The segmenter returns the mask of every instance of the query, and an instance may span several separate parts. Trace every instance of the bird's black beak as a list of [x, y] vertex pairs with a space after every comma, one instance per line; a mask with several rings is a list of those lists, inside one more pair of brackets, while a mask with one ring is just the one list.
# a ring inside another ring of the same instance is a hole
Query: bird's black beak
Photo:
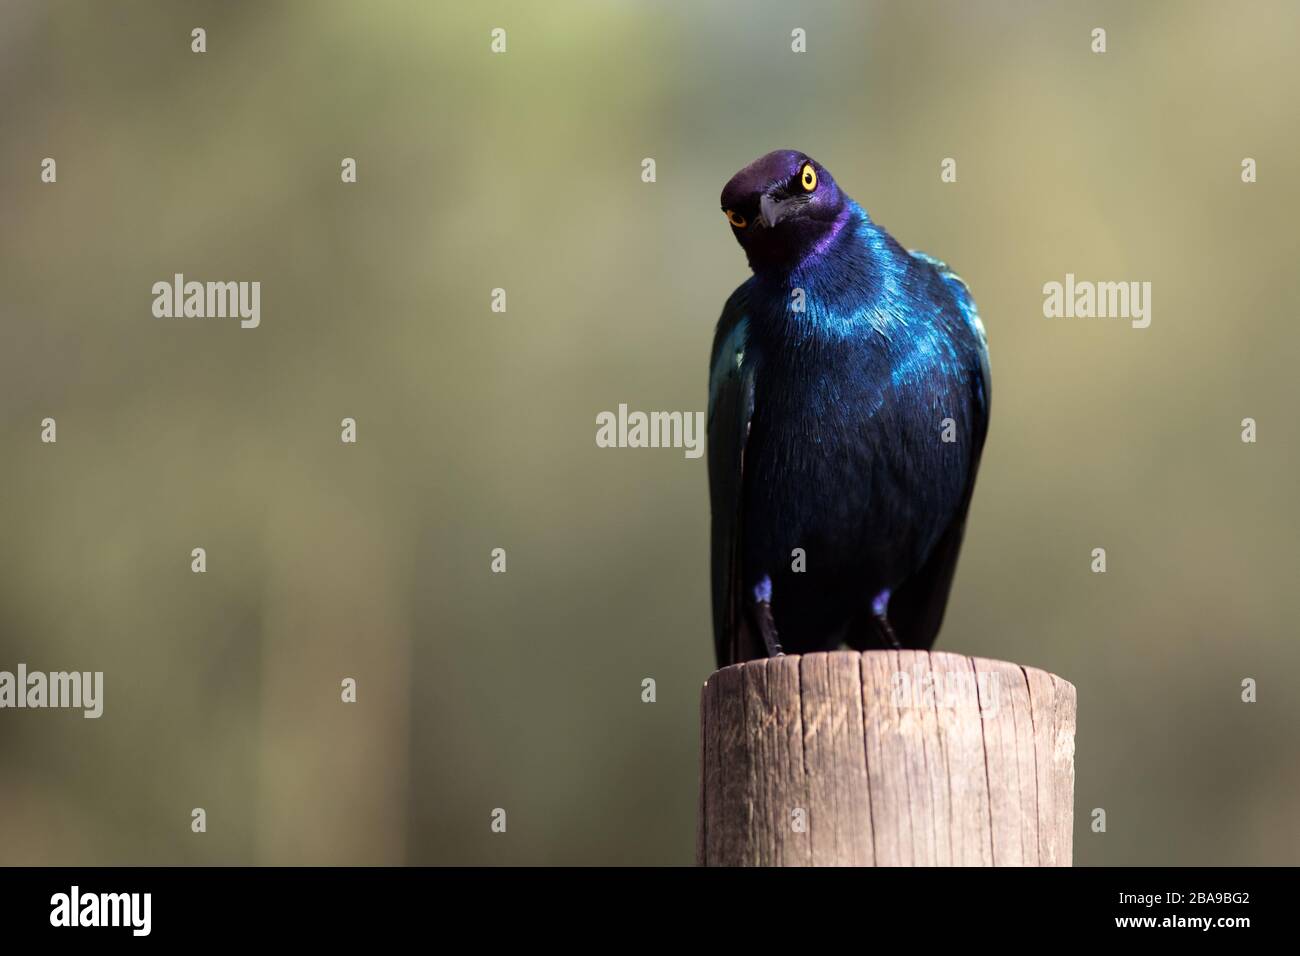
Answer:
[[773, 228], [789, 211], [792, 201], [787, 198], [782, 198], [766, 192], [760, 199], [760, 219], [767, 228]]

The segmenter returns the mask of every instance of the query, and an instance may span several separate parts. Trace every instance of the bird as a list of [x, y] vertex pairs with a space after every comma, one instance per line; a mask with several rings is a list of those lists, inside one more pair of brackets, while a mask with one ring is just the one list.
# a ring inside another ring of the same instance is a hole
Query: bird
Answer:
[[990, 373], [986, 332], [967, 284], [941, 260], [904, 248], [839, 186], [827, 168], [800, 150], [770, 151], [736, 173], [723, 188], [720, 207], [753, 272], [727, 299], [715, 331], [710, 360], [707, 428], [714, 639], [718, 667], [785, 653], [931, 647], [942, 624], [989, 423]]

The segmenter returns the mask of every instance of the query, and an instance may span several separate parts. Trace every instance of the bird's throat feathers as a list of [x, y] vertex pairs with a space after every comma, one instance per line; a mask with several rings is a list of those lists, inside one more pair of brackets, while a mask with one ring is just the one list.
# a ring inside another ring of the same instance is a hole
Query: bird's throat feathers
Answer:
[[826, 237], [791, 269], [756, 271], [750, 289], [751, 320], [763, 338], [797, 344], [859, 335], [871, 326], [888, 337], [891, 324], [906, 321], [904, 304], [906, 276], [913, 264], [910, 255], [882, 229], [875, 225], [862, 208], [850, 200]]

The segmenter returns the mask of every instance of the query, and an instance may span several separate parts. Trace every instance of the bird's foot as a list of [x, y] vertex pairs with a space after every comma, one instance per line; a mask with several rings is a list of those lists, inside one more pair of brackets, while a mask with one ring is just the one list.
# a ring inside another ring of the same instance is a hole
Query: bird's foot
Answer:
[[902, 646], [886, 616], [882, 614], [876, 618], [880, 627], [886, 643], [890, 649], [901, 650]]
[[772, 583], [769, 576], [764, 575], [753, 589], [753, 617], [763, 640], [768, 657], [776, 657], [783, 656], [783, 651], [777, 635], [777, 631], [771, 609]]
[[762, 601], [755, 604], [755, 617], [769, 657], [776, 657], [783, 656], [784, 652], [779, 641], [769, 602]]
[[901, 650], [902, 646], [895, 633], [888, 619], [888, 605], [891, 595], [891, 589], [884, 589], [873, 597], [871, 604], [872, 613], [878, 624], [886, 644], [890, 649]]

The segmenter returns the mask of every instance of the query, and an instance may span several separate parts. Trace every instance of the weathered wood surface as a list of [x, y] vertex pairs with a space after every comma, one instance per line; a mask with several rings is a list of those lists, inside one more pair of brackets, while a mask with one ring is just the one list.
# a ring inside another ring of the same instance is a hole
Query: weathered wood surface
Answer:
[[697, 860], [702, 865], [1071, 865], [1076, 695], [1071, 683], [1035, 668], [937, 651], [843, 651], [754, 661], [718, 670], [706, 683], [701, 696], [701, 774]]

